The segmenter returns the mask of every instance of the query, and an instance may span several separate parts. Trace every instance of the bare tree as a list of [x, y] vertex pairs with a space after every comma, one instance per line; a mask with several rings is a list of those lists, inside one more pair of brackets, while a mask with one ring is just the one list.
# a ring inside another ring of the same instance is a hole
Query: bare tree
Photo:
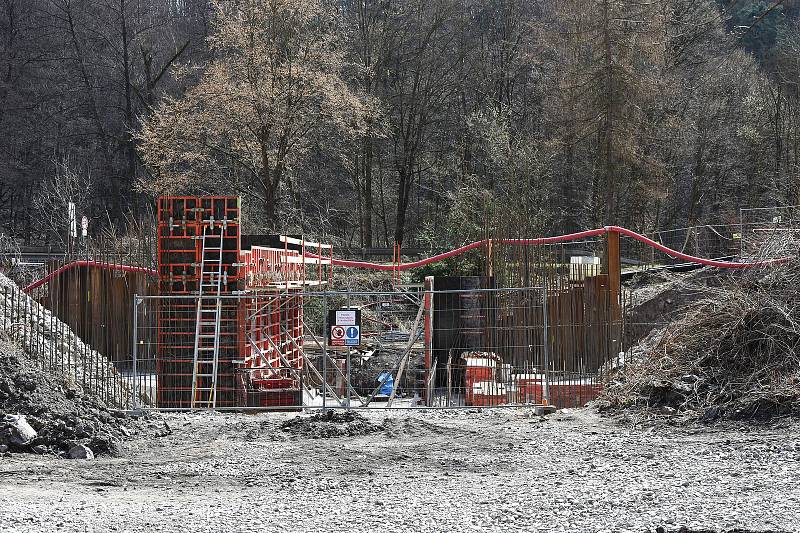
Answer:
[[[55, 172], [42, 185], [33, 202], [39, 220], [51, 234], [63, 244], [68, 244], [71, 230], [70, 224], [74, 221], [76, 231], [79, 231], [81, 217], [90, 211], [90, 206], [93, 190], [93, 181], [90, 172], [81, 168], [68, 158], [64, 158], [54, 162]], [[74, 207], [74, 211], [70, 212], [69, 207], [71, 203]], [[70, 216], [76, 217], [70, 221]]]
[[293, 168], [308, 152], [324, 124], [340, 131], [360, 127], [360, 102], [340, 76], [344, 65], [342, 45], [334, 32], [336, 14], [319, 0], [275, 0], [271, 1], [241, 0], [233, 2], [215, 2], [216, 16], [209, 43], [215, 58], [203, 72], [200, 82], [182, 97], [166, 99], [139, 133], [141, 158], [151, 167], [152, 175], [141, 184], [145, 190], [157, 193], [194, 189], [236, 191], [259, 203], [264, 228], [275, 229], [279, 223], [279, 198], [282, 183]]

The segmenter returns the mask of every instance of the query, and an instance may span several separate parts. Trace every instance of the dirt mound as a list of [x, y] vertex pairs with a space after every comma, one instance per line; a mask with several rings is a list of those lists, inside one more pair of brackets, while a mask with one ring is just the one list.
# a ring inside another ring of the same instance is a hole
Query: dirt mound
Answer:
[[705, 290], [711, 287], [719, 287], [722, 280], [719, 271], [711, 268], [704, 268], [685, 273], [673, 273], [666, 271], [638, 274], [625, 284], [627, 296], [626, 305], [627, 321], [625, 331], [625, 345], [630, 346], [636, 344], [648, 335], [653, 329], [670, 322], [680, 315], [681, 310], [703, 298]]
[[109, 406], [126, 409], [130, 404], [131, 392], [127, 383], [118, 372], [112, 361], [89, 346], [66, 324], [61, 321], [46, 308], [20, 289], [11, 279], [0, 273], [0, 329], [7, 333], [9, 338], [17, 341], [28, 350], [31, 358], [49, 359], [55, 356], [55, 363], [50, 359], [51, 365], [59, 368], [65, 379], [74, 384], [73, 388], [83, 387], [97, 394], [101, 394]]
[[[104, 403], [95, 397], [71, 386], [63, 376], [47, 374], [32, 364], [28, 356], [18, 345], [6, 338], [0, 336], [0, 448], [4, 453], [17, 452], [49, 453], [67, 456], [70, 449], [80, 445], [87, 445], [95, 455], [102, 454], [119, 455], [120, 441], [131, 433], [137, 424], [124, 413], [110, 410]], [[26, 424], [36, 432], [32, 439], [15, 437], [15, 425]]]
[[611, 407], [656, 407], [663, 413], [691, 412], [704, 421], [723, 419], [766, 419], [799, 411], [800, 405], [800, 299], [796, 290], [800, 279], [800, 262], [797, 243], [788, 243], [783, 255], [790, 258], [786, 263], [749, 269], [743, 275], [726, 277], [718, 287], [698, 284], [693, 287], [703, 297], [683, 307], [672, 322], [653, 331], [632, 351], [632, 357], [613, 378], [604, 395]]
[[340, 411], [328, 410], [308, 416], [298, 416], [284, 422], [279, 426], [283, 431], [295, 436], [316, 439], [320, 439], [361, 436], [386, 430], [385, 425], [374, 424], [361, 415], [353, 411]]

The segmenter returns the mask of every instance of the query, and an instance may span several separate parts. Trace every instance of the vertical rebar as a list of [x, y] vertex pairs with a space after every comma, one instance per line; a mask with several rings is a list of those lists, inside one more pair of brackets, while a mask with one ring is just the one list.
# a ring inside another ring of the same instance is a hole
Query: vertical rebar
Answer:
[[136, 410], [139, 408], [138, 401], [138, 376], [137, 372], [138, 344], [138, 306], [141, 302], [139, 299], [137, 294], [135, 294], [133, 304], [133, 322], [132, 326], [133, 330], [132, 371], [132, 381], [133, 409]]
[[546, 284], [542, 289], [543, 295], [543, 352], [545, 369], [544, 370], [544, 378], [543, 397], [545, 402], [549, 405], [550, 403], [549, 376], [549, 369], [550, 365], [548, 343], [549, 345], [548, 314], [548, 296]]
[[739, 225], [740, 233], [739, 231], [740, 241], [740, 261], [744, 256], [744, 236], [743, 213], [743, 209], [739, 207]]
[[323, 351], [323, 365], [322, 363], [323, 371], [322, 394], [323, 396], [322, 403], [323, 413], [326, 409], [327, 385], [327, 346], [328, 342], [327, 338], [329, 325], [328, 324], [328, 309], [327, 292], [322, 292], [323, 300], [323, 330], [322, 335], [323, 343], [322, 347]]

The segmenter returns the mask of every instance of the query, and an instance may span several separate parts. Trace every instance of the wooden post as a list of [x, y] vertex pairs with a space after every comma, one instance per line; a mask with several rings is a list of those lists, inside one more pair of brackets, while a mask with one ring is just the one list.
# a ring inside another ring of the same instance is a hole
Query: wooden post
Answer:
[[488, 239], [487, 242], [487, 276], [492, 279], [493, 276], [493, 243], [492, 239]]
[[609, 296], [611, 307], [612, 319], [616, 321], [621, 318], [620, 294], [621, 288], [621, 271], [620, 248], [620, 235], [616, 232], [608, 232], [606, 235], [606, 247], [604, 261], [605, 272], [608, 276], [609, 292]]
[[[424, 280], [424, 316], [425, 370], [425, 380], [426, 384], [432, 384], [435, 380], [435, 375], [433, 375], [431, 370], [432, 362], [433, 328], [433, 288], [434, 280], [433, 276], [427, 276]], [[426, 387], [425, 394], [425, 401], [428, 406], [432, 405], [432, 398], [430, 397], [431, 387]]]
[[621, 287], [620, 235], [616, 232], [606, 232], [605, 266], [608, 279], [609, 303], [610, 310], [609, 323], [609, 339], [608, 352], [603, 359], [609, 360], [622, 350], [622, 330], [621, 299], [620, 295]]

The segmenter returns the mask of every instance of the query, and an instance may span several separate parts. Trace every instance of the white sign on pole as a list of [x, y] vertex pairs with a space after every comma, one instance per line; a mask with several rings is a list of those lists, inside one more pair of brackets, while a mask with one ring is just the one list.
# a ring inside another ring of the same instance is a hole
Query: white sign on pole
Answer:
[[77, 238], [77, 224], [75, 204], [72, 202], [68, 202], [68, 224], [69, 236], [72, 238]]
[[88, 228], [89, 222], [87, 217], [83, 215], [81, 222], [81, 234], [84, 239], [88, 236]]
[[336, 310], [336, 325], [345, 326], [353, 326], [357, 325], [356, 320], [356, 310]]

